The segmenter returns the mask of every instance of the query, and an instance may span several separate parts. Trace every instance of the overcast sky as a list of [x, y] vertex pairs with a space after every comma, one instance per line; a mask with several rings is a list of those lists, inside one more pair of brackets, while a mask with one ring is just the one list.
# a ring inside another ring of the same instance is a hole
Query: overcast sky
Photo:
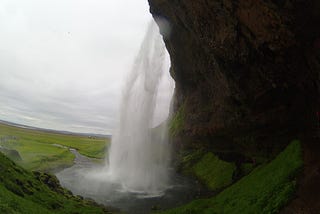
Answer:
[[[0, 0], [0, 119], [23, 124], [39, 127], [80, 132], [89, 132], [107, 134], [111, 134], [116, 125], [121, 92], [125, 77], [130, 69], [142, 41], [151, 17], [147, 0]], [[166, 101], [171, 91], [161, 91], [161, 98]], [[168, 107], [166, 102], [160, 105], [164, 113]]]

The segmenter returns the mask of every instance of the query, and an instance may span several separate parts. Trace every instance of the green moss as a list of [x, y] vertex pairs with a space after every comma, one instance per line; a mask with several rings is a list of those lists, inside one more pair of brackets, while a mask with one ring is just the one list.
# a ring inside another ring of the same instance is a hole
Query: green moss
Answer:
[[56, 177], [48, 174], [40, 173], [32, 173], [20, 167], [0, 153], [0, 213], [20, 213], [25, 214], [36, 213], [34, 214], [57, 213], [106, 213], [105, 209], [96, 205], [91, 202], [82, 200], [79, 198], [74, 196], [67, 190], [61, 187]]
[[195, 177], [208, 187], [209, 189], [213, 190], [217, 190], [222, 188], [232, 183], [232, 178], [236, 168], [235, 164], [220, 160], [220, 159], [210, 152], [206, 153], [202, 149], [193, 150], [185, 151], [180, 154], [178, 168], [183, 174], [190, 175]]
[[206, 153], [201, 159], [201, 160], [196, 163], [192, 168], [193, 174], [207, 185], [209, 189], [214, 190], [216, 190], [226, 186], [232, 183], [232, 177], [235, 170], [236, 169], [235, 164], [226, 162], [221, 160], [217, 157], [215, 156], [211, 153]]
[[0, 213], [12, 214], [31, 213], [39, 214], [42, 213], [44, 214], [49, 213], [54, 213], [51, 211], [46, 209], [42, 206], [32, 201], [28, 200], [13, 193], [9, 190], [0, 185]]
[[175, 114], [171, 120], [169, 126], [169, 135], [173, 137], [178, 135], [181, 130], [182, 130], [185, 118], [185, 104], [182, 104], [179, 109]]
[[236, 183], [226, 189], [215, 197], [207, 199], [196, 200], [184, 206], [163, 212], [169, 214], [195, 213], [226, 214], [243, 213], [241, 214], [272, 213], [277, 213], [291, 198], [295, 190], [295, 179], [303, 164], [301, 152], [301, 147], [300, 142], [296, 140], [293, 142], [271, 162], [255, 169], [248, 175], [244, 177]]

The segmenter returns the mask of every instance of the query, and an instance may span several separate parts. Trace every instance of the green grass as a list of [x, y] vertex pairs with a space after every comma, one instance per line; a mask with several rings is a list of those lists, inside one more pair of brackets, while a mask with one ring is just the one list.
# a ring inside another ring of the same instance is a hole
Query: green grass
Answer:
[[[56, 177], [42, 173], [37, 173], [37, 174], [27, 171], [10, 160], [0, 153], [0, 213], [13, 214], [17, 213], [26, 214], [35, 213], [33, 214], [59, 213], [63, 213], [67, 214], [72, 213], [106, 213], [105, 209], [96, 205], [92, 202], [83, 200], [80, 198], [72, 195], [68, 190], [64, 189], [60, 186]], [[47, 185], [42, 181], [47, 180]]]
[[5, 188], [4, 186], [0, 185], [0, 213], [12, 214], [25, 213], [53, 213], [34, 202], [27, 200], [16, 195], [10, 191]]
[[290, 145], [271, 162], [255, 169], [248, 175], [229, 187], [213, 198], [196, 200], [188, 204], [171, 210], [165, 211], [162, 213], [169, 214], [222, 214], [235, 214], [239, 213], [244, 214], [262, 214], [277, 213], [291, 198], [295, 190], [296, 183], [295, 179], [303, 164], [301, 152], [301, 146], [299, 141], [293, 141]]
[[[0, 146], [1, 146], [18, 151], [23, 161], [16, 161], [21, 165], [27, 169], [34, 170], [49, 170], [62, 167], [69, 166], [73, 164], [74, 155], [66, 148], [56, 146], [56, 144], [76, 149], [83, 155], [94, 158], [103, 158], [105, 154], [106, 148], [110, 143], [109, 139], [101, 138], [89, 138], [85, 136], [68, 135], [62, 134], [52, 133], [36, 130], [25, 129], [2, 124], [0, 124], [0, 139], [9, 138], [9, 139], [0, 141]], [[17, 139], [11, 139], [13, 136]]]

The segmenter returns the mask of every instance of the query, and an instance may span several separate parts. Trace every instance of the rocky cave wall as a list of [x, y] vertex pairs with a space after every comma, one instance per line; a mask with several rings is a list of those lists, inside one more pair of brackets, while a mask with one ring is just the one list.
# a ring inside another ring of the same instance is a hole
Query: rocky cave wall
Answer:
[[[174, 112], [180, 116], [174, 127], [175, 136], [174, 141], [176, 148], [197, 148], [201, 146], [213, 150], [223, 158], [234, 158], [234, 152], [251, 156], [259, 153], [270, 154], [277, 151], [294, 138], [302, 134], [313, 134], [318, 131], [317, 111], [319, 111], [320, 95], [319, 83], [320, 59], [320, 0], [284, 0], [278, 1], [268, 0], [149, 0], [150, 10], [160, 27], [172, 61], [171, 74], [176, 82]], [[170, 33], [163, 24], [164, 20], [170, 26]]]

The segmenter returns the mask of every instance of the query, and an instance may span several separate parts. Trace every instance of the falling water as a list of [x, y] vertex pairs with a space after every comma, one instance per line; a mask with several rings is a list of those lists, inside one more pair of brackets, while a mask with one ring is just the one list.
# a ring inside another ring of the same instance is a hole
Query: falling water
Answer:
[[199, 186], [188, 179], [180, 176], [171, 171], [169, 180], [170, 149], [166, 137], [166, 126], [163, 122], [167, 118], [170, 100], [173, 92], [174, 83], [169, 74], [168, 70], [170, 65], [169, 56], [166, 50], [157, 26], [154, 22], [149, 25], [147, 33], [133, 67], [128, 77], [123, 93], [118, 130], [113, 135], [112, 143], [105, 166], [98, 163], [80, 154], [75, 150], [70, 151], [76, 155], [74, 166], [63, 170], [56, 174], [62, 185], [76, 194], [93, 199], [99, 203], [109, 206], [119, 207], [123, 211], [127, 213], [150, 213], [154, 204], [164, 209], [171, 208], [186, 203], [198, 195]]
[[152, 129], [159, 85], [161, 78], [166, 67], [167, 59], [167, 53], [161, 36], [158, 27], [154, 21], [149, 26], [149, 27], [136, 60], [130, 74], [129, 74], [123, 94], [122, 103], [120, 111], [120, 123], [118, 129], [113, 137], [108, 159], [107, 168], [109, 176], [121, 183], [123, 187], [128, 191], [135, 192], [140, 192], [148, 194], [159, 194], [167, 187], [168, 177], [169, 147], [165, 135], [165, 130], [163, 125], [156, 128]]

